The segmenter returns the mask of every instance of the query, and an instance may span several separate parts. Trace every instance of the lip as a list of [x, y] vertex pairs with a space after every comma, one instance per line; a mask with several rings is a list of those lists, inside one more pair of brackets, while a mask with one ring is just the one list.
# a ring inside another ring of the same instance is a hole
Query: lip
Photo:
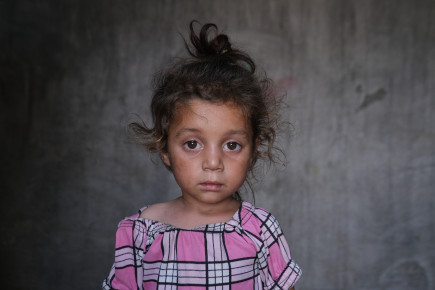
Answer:
[[201, 188], [202, 189], [208, 191], [219, 191], [223, 185], [223, 184], [218, 182], [212, 181], [207, 181], [199, 184]]

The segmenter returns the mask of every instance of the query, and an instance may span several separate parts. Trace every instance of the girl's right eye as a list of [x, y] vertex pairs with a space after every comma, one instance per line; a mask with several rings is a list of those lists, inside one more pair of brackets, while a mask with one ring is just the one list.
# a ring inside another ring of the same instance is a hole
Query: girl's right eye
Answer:
[[197, 141], [193, 140], [190, 140], [186, 142], [185, 141], [184, 145], [187, 149], [192, 150], [198, 149], [199, 147], [199, 143]]

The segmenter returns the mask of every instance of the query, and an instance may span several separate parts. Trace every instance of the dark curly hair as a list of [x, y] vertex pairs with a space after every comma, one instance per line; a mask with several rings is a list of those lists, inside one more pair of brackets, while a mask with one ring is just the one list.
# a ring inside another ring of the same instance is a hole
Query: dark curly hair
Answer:
[[[184, 40], [185, 45], [191, 57], [179, 60], [166, 69], [159, 72], [154, 76], [154, 92], [151, 107], [153, 127], [147, 127], [144, 123], [134, 122], [129, 125], [131, 135], [137, 143], [145, 146], [150, 153], [158, 153], [167, 152], [167, 144], [169, 127], [174, 117], [178, 105], [187, 103], [194, 98], [209, 101], [213, 103], [231, 103], [241, 108], [250, 122], [253, 134], [253, 142], [252, 164], [248, 171], [253, 177], [253, 168], [259, 159], [275, 162], [275, 148], [274, 143], [279, 122], [279, 110], [280, 98], [274, 95], [271, 86], [271, 81], [265, 76], [261, 77], [255, 74], [256, 66], [252, 59], [243, 51], [233, 48], [227, 35], [218, 33], [217, 26], [210, 23], [202, 26], [198, 36], [195, 31], [194, 25], [198, 21], [191, 21], [190, 26], [190, 38], [191, 46]], [[237, 192], [236, 197], [240, 198]]]

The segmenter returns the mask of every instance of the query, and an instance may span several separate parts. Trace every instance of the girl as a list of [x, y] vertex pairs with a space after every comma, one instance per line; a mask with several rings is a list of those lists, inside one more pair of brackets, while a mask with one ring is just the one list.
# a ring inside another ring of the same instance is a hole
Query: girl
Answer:
[[192, 20], [190, 27], [191, 48], [185, 43], [191, 58], [182, 60], [156, 76], [154, 94], [151, 106], [154, 127], [149, 128], [136, 122], [130, 125], [138, 140], [151, 152], [157, 152], [165, 165], [173, 174], [181, 190], [181, 196], [174, 200], [142, 208], [138, 213], [120, 222], [116, 236], [115, 262], [108, 277], [103, 284], [104, 289], [292, 289], [301, 274], [299, 266], [291, 259], [289, 249], [276, 218], [265, 210], [240, 199], [238, 191], [252, 171], [258, 159], [273, 161], [275, 131], [277, 123], [277, 99], [271, 96], [267, 79], [259, 79], [255, 74], [255, 64], [248, 55], [232, 47], [227, 36], [223, 34], [209, 35], [218, 30], [214, 24], [205, 24], [198, 35], [194, 31]]

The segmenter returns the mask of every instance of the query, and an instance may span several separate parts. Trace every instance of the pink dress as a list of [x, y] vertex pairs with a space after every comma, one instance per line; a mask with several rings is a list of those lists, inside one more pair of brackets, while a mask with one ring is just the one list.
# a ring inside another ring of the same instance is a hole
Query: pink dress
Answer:
[[293, 286], [301, 275], [301, 269], [291, 258], [289, 248], [276, 218], [264, 209], [255, 207], [251, 203], [244, 201], [239, 209], [230, 221], [226, 222], [201, 226], [190, 230], [180, 229], [161, 222], [140, 218], [140, 213], [144, 208], [137, 214], [126, 218], [120, 222], [116, 236], [116, 242], [115, 261], [108, 277], [103, 283], [103, 289], [243, 289], [288, 289]]

